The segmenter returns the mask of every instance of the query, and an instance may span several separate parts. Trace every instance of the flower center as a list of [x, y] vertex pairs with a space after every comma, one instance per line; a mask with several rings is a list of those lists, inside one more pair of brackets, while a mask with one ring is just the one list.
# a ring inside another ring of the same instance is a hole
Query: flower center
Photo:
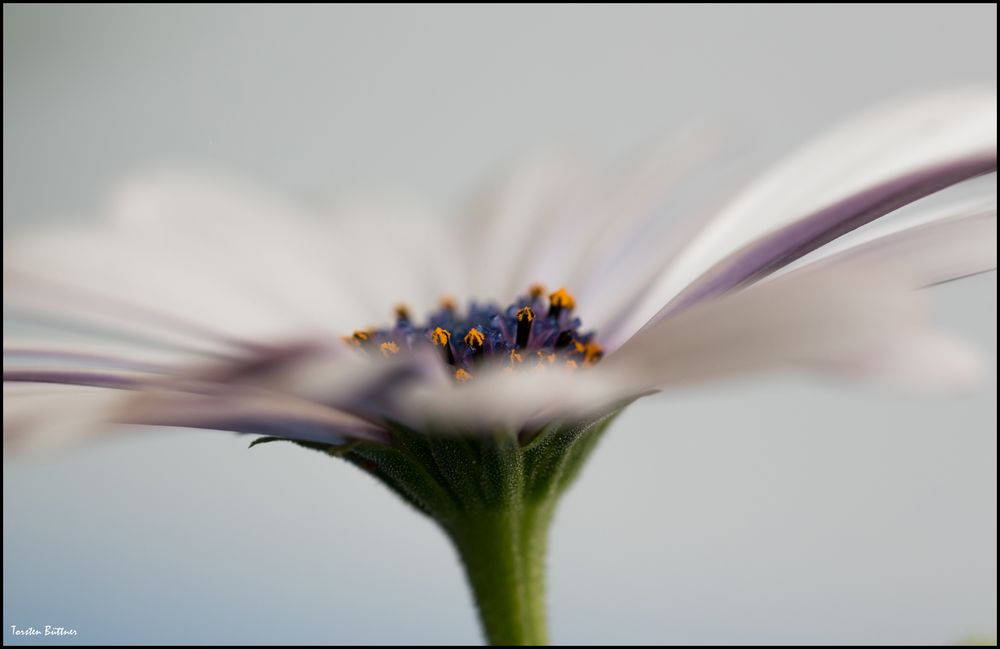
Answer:
[[524, 368], [543, 369], [558, 362], [571, 369], [591, 365], [599, 361], [603, 353], [601, 346], [593, 340], [594, 332], [580, 332], [581, 320], [572, 314], [576, 301], [563, 287], [546, 297], [541, 285], [533, 285], [527, 292], [505, 308], [496, 305], [471, 302], [465, 312], [460, 312], [450, 298], [442, 298], [439, 309], [431, 313], [424, 324], [415, 324], [407, 307], [400, 305], [395, 308], [396, 321], [393, 327], [359, 330], [344, 338], [346, 342], [375, 357], [389, 357], [403, 351], [428, 346], [438, 349], [443, 362], [448, 365], [456, 381], [465, 382], [473, 378], [477, 370], [487, 364], [500, 365], [508, 372]]

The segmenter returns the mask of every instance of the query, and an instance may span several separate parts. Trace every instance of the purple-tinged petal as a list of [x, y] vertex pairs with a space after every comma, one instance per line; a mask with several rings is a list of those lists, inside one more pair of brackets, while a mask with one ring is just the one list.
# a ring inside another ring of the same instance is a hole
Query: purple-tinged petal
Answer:
[[777, 274], [790, 274], [832, 267], [863, 269], [871, 269], [880, 273], [892, 273], [913, 288], [923, 288], [997, 269], [997, 230], [996, 205], [995, 201], [962, 210], [953, 209], [913, 223], [895, 224], [891, 227], [873, 231], [868, 236], [845, 247], [822, 254], [800, 266]]
[[990, 154], [980, 155], [921, 170], [878, 185], [789, 225], [746, 247], [718, 263], [675, 298], [657, 317], [662, 317], [756, 280], [773, 272], [837, 238], [894, 210], [959, 182], [981, 175], [996, 171], [996, 150]]
[[5, 360], [9, 357], [20, 359], [59, 363], [63, 365], [77, 364], [88, 367], [106, 367], [143, 372], [162, 373], [166, 371], [165, 366], [147, 361], [134, 359], [119, 355], [100, 353], [67, 347], [51, 348], [28, 346], [5, 346], [3, 352]]
[[996, 92], [994, 88], [974, 88], [931, 96], [870, 111], [825, 134], [788, 157], [742, 191], [697, 234], [650, 285], [645, 296], [621, 315], [618, 325], [605, 336], [610, 347], [617, 346], [636, 331], [670, 313], [749, 282], [827, 242], [902, 205], [960, 181], [995, 170], [996, 150]]
[[201, 394], [160, 389], [133, 391], [118, 389], [126, 386], [108, 381], [93, 380], [91, 385], [81, 385], [81, 376], [41, 377], [25, 373], [23, 377], [29, 379], [45, 378], [52, 381], [62, 378], [77, 381], [73, 384], [55, 383], [5, 383], [4, 441], [6, 449], [15, 451], [56, 446], [84, 438], [116, 431], [119, 425], [135, 425], [200, 428], [281, 437], [286, 439], [336, 444], [355, 439], [383, 444], [388, 441], [387, 433], [382, 427], [343, 412], [283, 395], [251, 390], [231, 391], [227, 393]]
[[9, 369], [5, 368], [3, 374], [3, 383], [44, 383], [120, 389], [139, 389], [150, 384], [150, 376], [119, 371], [107, 370], [88, 370], [45, 368], [17, 368]]
[[288, 439], [338, 444], [350, 439], [387, 443], [389, 438], [384, 428], [344, 412], [318, 404], [279, 394], [256, 391], [242, 391], [227, 395], [209, 396], [165, 391], [139, 394], [114, 415], [117, 423], [224, 430], [249, 434], [269, 435]]
[[26, 313], [52, 317], [69, 322], [117, 330], [121, 337], [147, 338], [152, 342], [162, 345], [208, 352], [215, 352], [242, 348], [246, 343], [188, 318], [179, 313], [164, 311], [148, 305], [131, 302], [125, 299], [102, 293], [99, 286], [84, 286], [53, 280], [22, 269], [12, 268], [5, 264], [4, 273], [4, 309], [20, 309]]

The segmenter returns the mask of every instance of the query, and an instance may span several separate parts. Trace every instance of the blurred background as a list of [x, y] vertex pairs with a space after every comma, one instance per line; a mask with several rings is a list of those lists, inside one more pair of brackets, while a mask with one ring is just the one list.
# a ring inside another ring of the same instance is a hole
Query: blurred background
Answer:
[[[517, 6], [153, 7], [4, 5], [4, 234], [96, 211], [111, 184], [125, 174], [166, 161], [218, 167], [307, 202], [387, 192], [447, 211], [507, 161], [537, 149], [569, 149], [598, 162], [613, 160], [691, 122], [715, 117], [748, 129], [763, 151], [782, 150], [851, 111], [902, 94], [996, 79], [996, 6]], [[996, 274], [934, 289], [941, 326], [973, 341], [988, 360], [987, 382], [962, 396], [926, 398], [788, 377], [714, 386], [642, 401], [620, 419], [557, 514], [550, 559], [550, 613], [554, 643], [951, 643], [996, 633]], [[56, 643], [475, 643], [480, 635], [456, 557], [436, 529], [359, 471], [315, 453], [280, 444], [246, 450], [246, 439], [223, 433], [146, 430], [57, 456], [7, 460], [4, 467], [4, 642], [44, 643], [45, 638], [14, 638], [10, 627], [72, 626], [80, 634]]]

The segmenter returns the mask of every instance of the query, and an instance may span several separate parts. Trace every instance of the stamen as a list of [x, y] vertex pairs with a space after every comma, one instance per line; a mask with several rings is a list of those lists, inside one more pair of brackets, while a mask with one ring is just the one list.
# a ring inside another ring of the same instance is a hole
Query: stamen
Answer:
[[532, 324], [535, 318], [534, 312], [529, 306], [525, 306], [516, 313], [517, 324], [516, 343], [518, 348], [524, 349], [527, 346], [530, 335]]
[[603, 356], [603, 349], [601, 345], [595, 342], [590, 342], [586, 344], [584, 351], [584, 364], [588, 366], [592, 365], [599, 361]]
[[561, 288], [550, 295], [550, 304], [549, 317], [558, 317], [563, 309], [570, 310], [575, 307], [575, 301], [572, 295], [567, 292], [565, 288]]
[[[564, 287], [547, 294], [541, 284], [534, 284], [528, 289], [529, 298], [523, 293], [514, 304], [502, 308], [495, 303], [470, 301], [466, 311], [459, 312], [451, 296], [442, 296], [439, 309], [429, 315], [426, 322], [415, 321], [409, 307], [400, 302], [393, 307], [396, 322], [382, 329], [367, 328], [356, 330], [342, 339], [371, 356], [386, 359], [428, 347], [441, 347], [441, 358], [447, 363], [456, 382], [470, 381], [477, 369], [492, 366], [505, 373], [534, 370], [544, 371], [551, 366], [565, 366], [570, 369], [584, 368], [599, 361], [604, 353], [601, 346], [592, 340], [596, 333], [580, 330], [581, 321], [572, 313], [576, 300]], [[543, 318], [544, 298], [549, 300], [548, 314]]]
[[473, 328], [468, 331], [463, 340], [466, 344], [476, 350], [481, 349], [485, 341], [485, 336], [478, 328]]
[[356, 346], [360, 346], [361, 344], [366, 342], [370, 340], [371, 336], [371, 332], [366, 330], [355, 330], [349, 340], [349, 341]]
[[431, 334], [431, 341], [434, 345], [443, 347], [445, 351], [445, 358], [448, 364], [455, 365], [455, 360], [450, 343], [451, 333], [447, 330], [440, 327], [436, 327]]
[[561, 332], [554, 343], [554, 347], [557, 351], [568, 347], [571, 342], [573, 342], [573, 335], [572, 331], [566, 330]]
[[431, 334], [431, 341], [436, 345], [441, 346], [445, 346], [449, 343], [451, 335], [449, 331], [437, 326]]

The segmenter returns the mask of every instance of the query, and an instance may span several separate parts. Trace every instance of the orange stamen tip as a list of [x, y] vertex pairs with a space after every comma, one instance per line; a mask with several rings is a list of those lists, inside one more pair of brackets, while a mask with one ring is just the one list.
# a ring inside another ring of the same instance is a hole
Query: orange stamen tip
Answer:
[[578, 367], [578, 363], [573, 359], [568, 359], [565, 363], [566, 368], [570, 370], [576, 370]]
[[394, 312], [398, 320], [410, 320], [410, 313], [408, 307], [404, 304], [400, 304], [394, 307]]
[[352, 339], [357, 343], [365, 342], [369, 340], [371, 336], [370, 331], [360, 330], [355, 330], [352, 334]]
[[437, 326], [431, 334], [431, 340], [435, 345], [444, 346], [448, 344], [450, 340], [451, 334], [449, 331]]
[[465, 336], [463, 340], [466, 344], [472, 347], [480, 347], [484, 344], [485, 338], [484, 334], [476, 328], [472, 328]]
[[523, 358], [521, 354], [516, 349], [512, 349], [509, 354], [509, 358], [512, 364], [519, 364], [523, 362]]
[[472, 376], [469, 372], [462, 368], [458, 368], [454, 373], [454, 378], [457, 382], [462, 383], [466, 382], [472, 379]]
[[385, 342], [380, 345], [380, 351], [383, 357], [388, 357], [395, 354], [399, 353], [399, 347], [396, 342], [388, 341], [390, 342]]
[[516, 315], [516, 318], [518, 322], [524, 321], [531, 322], [535, 319], [535, 315], [533, 310], [529, 306], [525, 306], [519, 310]]
[[588, 365], [592, 365], [602, 358], [603, 354], [603, 347], [599, 344], [595, 342], [588, 342], [584, 349], [584, 362]]
[[450, 311], [454, 311], [455, 307], [455, 300], [450, 296], [446, 295], [439, 298], [439, 306], [443, 309]]
[[529, 288], [529, 295], [533, 298], [537, 298], [541, 296], [545, 293], [545, 286], [539, 283], [533, 283]]
[[556, 359], [556, 353], [548, 353], [541, 351], [536, 352], [540, 364], [553, 364]]
[[566, 309], [571, 309], [575, 307], [575, 298], [564, 288], [560, 288], [549, 296], [551, 306]]

